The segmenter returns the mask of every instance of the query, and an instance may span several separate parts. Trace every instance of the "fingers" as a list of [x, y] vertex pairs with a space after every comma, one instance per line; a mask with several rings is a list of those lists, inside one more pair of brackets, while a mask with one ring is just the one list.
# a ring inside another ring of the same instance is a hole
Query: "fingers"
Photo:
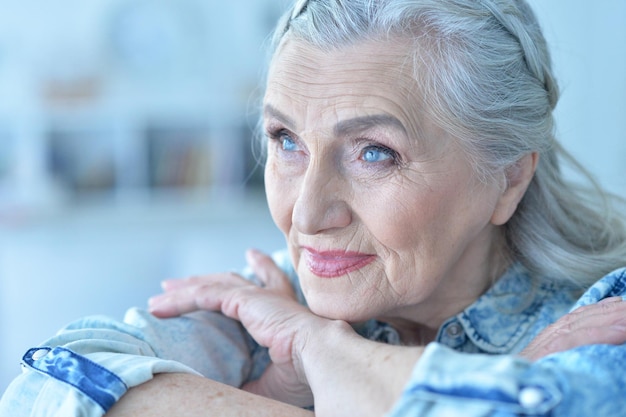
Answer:
[[222, 303], [234, 289], [252, 285], [235, 273], [222, 273], [176, 280], [167, 280], [162, 283], [164, 293], [150, 298], [148, 302], [149, 311], [155, 316], [164, 318], [177, 316], [199, 310], [220, 310]]
[[259, 280], [266, 286], [268, 285], [271, 280], [272, 276], [272, 266], [275, 266], [273, 260], [268, 256], [254, 249], [248, 249], [245, 253], [245, 257], [248, 264], [252, 269]]
[[295, 298], [291, 284], [285, 273], [279, 268], [271, 257], [261, 252], [254, 249], [249, 249], [246, 253], [246, 260], [258, 279], [263, 283], [265, 288], [275, 291], [293, 298]]
[[573, 329], [587, 327], [599, 327], [616, 326], [621, 327], [626, 326], [626, 304], [621, 297], [611, 297], [602, 300], [595, 304], [584, 306], [565, 316], [564, 317], [563, 325], [573, 327]]
[[237, 316], [237, 304], [232, 301], [242, 300], [244, 296], [242, 289], [247, 288], [251, 291], [269, 291], [265, 294], [276, 294], [293, 300], [297, 299], [287, 276], [275, 263], [271, 257], [256, 250], [247, 250], [246, 259], [258, 280], [263, 284], [263, 290], [237, 274], [233, 273], [214, 274], [183, 279], [165, 280], [161, 285], [164, 293], [150, 298], [148, 302], [149, 310], [153, 315], [163, 318], [177, 316], [198, 310], [210, 310], [217, 311], [221, 310], [224, 314]]
[[167, 293], [151, 297], [148, 301], [149, 312], [155, 316], [161, 318], [173, 317], [188, 313], [197, 310], [197, 306], [193, 301], [195, 300], [181, 299], [169, 293]]
[[[622, 329], [611, 327], [606, 328], [589, 328], [581, 330], [578, 334], [571, 334], [565, 335], [555, 334], [548, 340], [535, 340], [524, 349], [519, 355], [533, 361], [540, 359], [554, 353], [566, 351], [577, 347], [595, 344], [604, 344], [621, 345], [626, 339], [626, 329]], [[542, 333], [538, 338], [544, 336]]]
[[618, 345], [626, 343], [626, 304], [621, 297], [610, 297], [598, 303], [582, 307], [564, 316], [542, 331], [524, 350], [521, 355], [531, 360], [535, 360], [550, 354], [575, 348], [580, 346], [596, 344], [609, 344]]

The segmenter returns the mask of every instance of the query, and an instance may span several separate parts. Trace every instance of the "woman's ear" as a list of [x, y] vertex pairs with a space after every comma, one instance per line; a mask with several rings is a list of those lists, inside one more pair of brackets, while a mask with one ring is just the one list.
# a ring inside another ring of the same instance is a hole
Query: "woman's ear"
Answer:
[[505, 169], [506, 187], [501, 194], [491, 218], [491, 223], [497, 226], [505, 224], [512, 216], [516, 210], [519, 203], [523, 197], [534, 175], [538, 161], [539, 156], [537, 152], [532, 152], [519, 159], [516, 163]]

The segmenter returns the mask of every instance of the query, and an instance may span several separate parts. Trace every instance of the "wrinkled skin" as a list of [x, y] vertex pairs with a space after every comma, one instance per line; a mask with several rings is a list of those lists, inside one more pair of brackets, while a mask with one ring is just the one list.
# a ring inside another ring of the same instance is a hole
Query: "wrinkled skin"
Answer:
[[547, 327], [521, 352], [521, 356], [533, 361], [554, 353], [571, 349], [580, 346], [596, 344], [608, 344], [619, 345], [626, 342], [626, 302], [620, 297], [609, 297], [597, 303], [579, 308], [573, 312], [562, 317], [558, 321]]
[[[301, 355], [309, 337], [323, 337], [326, 326], [332, 326], [334, 321], [319, 317], [297, 303], [287, 278], [269, 257], [252, 250], [248, 255], [249, 264], [265, 286], [261, 288], [232, 273], [216, 274], [163, 282], [164, 294], [151, 298], [150, 305], [152, 313], [160, 317], [171, 317], [197, 310], [207, 310], [222, 311], [225, 315], [241, 321], [258, 343], [269, 348], [272, 363], [260, 380], [241, 388], [246, 390], [298, 406], [312, 405], [312, 396], [302, 364]], [[583, 307], [564, 316], [537, 336], [520, 355], [534, 361], [551, 354], [590, 344], [621, 344], [626, 342], [626, 303], [619, 297], [613, 297], [596, 304]]]
[[151, 312], [160, 317], [172, 317], [196, 310], [207, 310], [220, 311], [227, 316], [239, 320], [258, 343], [268, 348], [272, 363], [265, 372], [260, 380], [243, 387], [246, 390], [299, 406], [308, 406], [313, 404], [312, 397], [304, 372], [298, 365], [300, 364], [299, 353], [310, 333], [324, 326], [326, 320], [319, 318], [297, 302], [290, 283], [285, 275], [274, 264], [271, 258], [257, 252], [248, 251], [247, 255], [248, 261], [259, 280], [265, 285], [261, 288], [232, 273], [217, 274], [180, 280], [172, 280], [163, 282], [164, 294], [150, 299]]
[[[518, 160], [514, 169], [496, 173], [491, 181], [481, 182], [458, 140], [429, 119], [420, 98], [419, 70], [406, 63], [406, 45], [396, 38], [391, 42], [366, 42], [331, 51], [321, 50], [288, 39], [281, 45], [270, 68], [264, 106], [264, 125], [268, 139], [268, 155], [265, 174], [268, 203], [274, 222], [283, 233], [309, 309], [297, 304], [287, 278], [267, 256], [251, 251], [247, 260], [265, 287], [258, 287], [233, 274], [217, 274], [164, 283], [165, 294], [151, 299], [151, 311], [159, 317], [169, 317], [200, 309], [214, 310], [240, 321], [259, 344], [269, 348], [272, 364], [258, 381], [245, 385], [244, 389], [296, 405], [311, 405], [315, 392], [316, 412], [331, 415], [382, 415], [394, 403], [409, 377], [408, 373], [422, 353], [419, 347], [433, 340], [439, 325], [474, 302], [508, 266], [498, 255], [500, 227], [511, 218], [531, 181], [539, 155], [531, 152]], [[542, 332], [522, 354], [531, 360], [588, 343], [620, 343], [626, 340], [624, 303], [611, 300], [566, 316]], [[392, 324], [408, 346], [393, 349], [358, 338], [348, 324], [374, 318]], [[344, 371], [337, 369], [356, 355], [343, 349], [353, 349], [370, 354], [367, 368], [356, 362]], [[343, 405], [367, 407], [363, 412], [335, 410], [338, 386], [350, 400]], [[387, 359], [395, 361], [391, 372], [375, 368]], [[331, 335], [344, 345], [321, 346]], [[375, 380], [378, 385], [372, 391], [366, 382]]]

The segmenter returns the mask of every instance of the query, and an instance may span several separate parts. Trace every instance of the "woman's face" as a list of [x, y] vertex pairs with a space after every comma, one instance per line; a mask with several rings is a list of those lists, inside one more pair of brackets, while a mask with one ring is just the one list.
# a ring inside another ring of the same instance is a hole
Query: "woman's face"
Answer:
[[400, 43], [371, 42], [332, 51], [323, 51], [301, 42], [286, 40], [271, 66], [264, 104], [264, 126], [268, 139], [268, 156], [265, 174], [268, 200], [273, 219], [284, 234], [306, 298], [312, 311], [322, 316], [350, 321], [360, 321], [375, 317], [388, 320], [401, 319], [437, 326], [446, 318], [473, 302], [489, 285], [490, 256], [495, 227], [490, 222], [501, 191], [499, 187], [479, 183], [463, 151], [452, 137], [428, 121], [422, 108], [418, 86], [411, 77], [413, 69], [406, 59], [406, 48]]

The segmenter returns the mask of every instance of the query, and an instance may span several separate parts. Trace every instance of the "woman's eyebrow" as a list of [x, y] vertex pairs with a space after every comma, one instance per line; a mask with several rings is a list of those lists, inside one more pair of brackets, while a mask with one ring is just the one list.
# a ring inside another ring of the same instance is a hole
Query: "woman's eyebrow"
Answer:
[[[340, 121], [335, 125], [334, 130], [335, 136], [343, 136], [352, 133], [362, 132], [376, 127], [387, 126], [400, 130], [406, 135], [407, 131], [405, 127], [400, 120], [393, 116], [386, 114], [377, 114], [358, 117]], [[265, 117], [271, 117], [286, 125], [291, 127], [295, 126], [294, 120], [268, 103], [264, 108], [264, 113]]]
[[293, 127], [295, 125], [294, 120], [277, 109], [270, 104], [266, 104], [264, 108], [264, 115], [266, 118], [270, 117], [275, 119], [287, 126]]
[[342, 136], [351, 133], [360, 132], [377, 127], [384, 126], [392, 127], [401, 131], [406, 135], [407, 131], [401, 121], [395, 117], [387, 114], [379, 114], [375, 115], [371, 115], [353, 118], [341, 121], [336, 124], [334, 128], [334, 134], [337, 136]]

